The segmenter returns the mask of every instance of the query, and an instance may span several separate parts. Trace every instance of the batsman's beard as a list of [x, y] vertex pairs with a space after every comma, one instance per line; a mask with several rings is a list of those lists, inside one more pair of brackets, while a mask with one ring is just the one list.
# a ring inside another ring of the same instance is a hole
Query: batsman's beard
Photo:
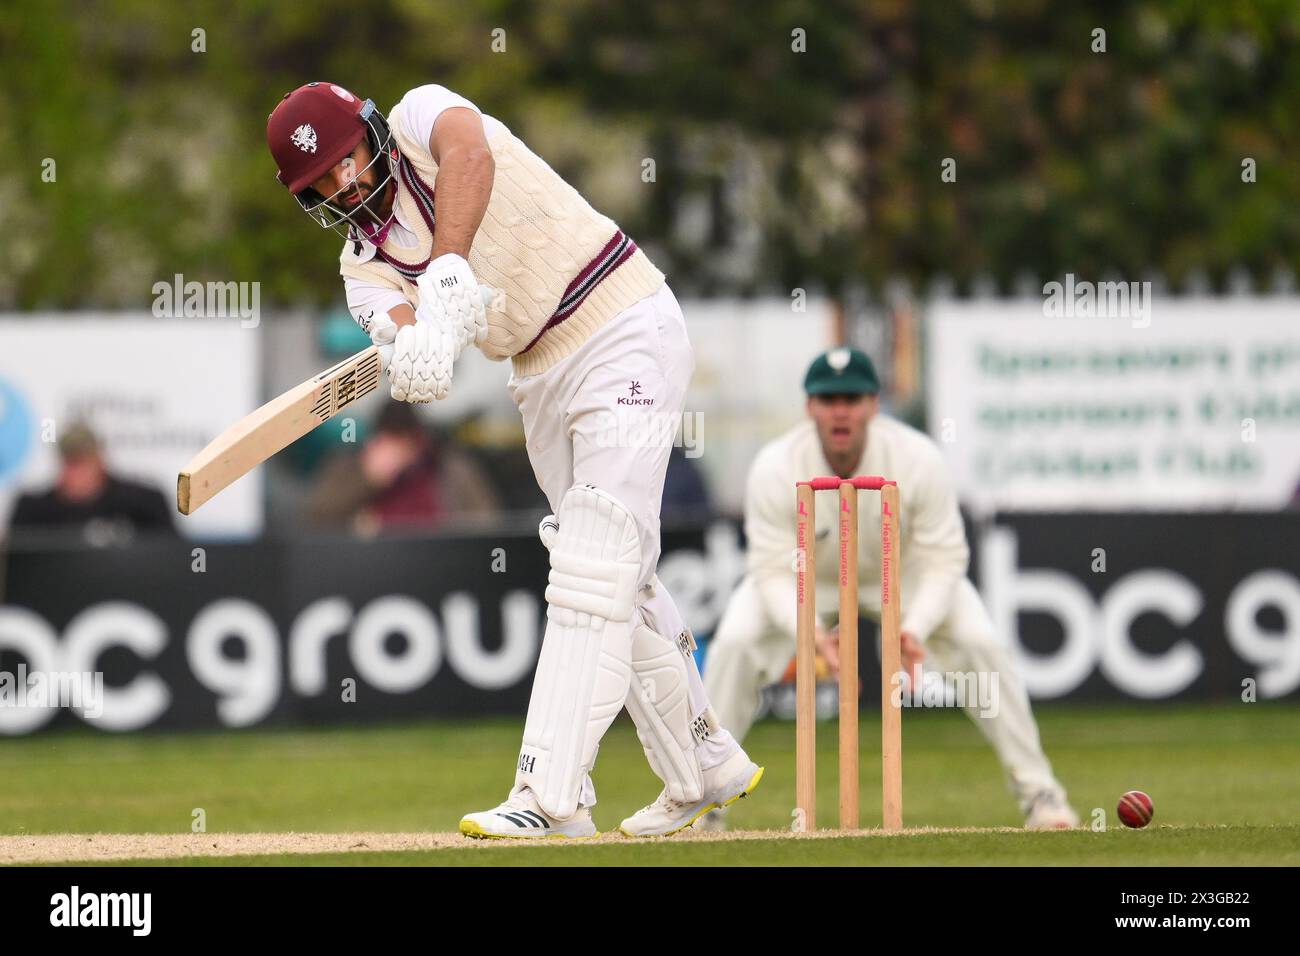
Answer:
[[[372, 233], [382, 228], [391, 218], [391, 213], [385, 217], [382, 211], [387, 196], [392, 186], [392, 179], [381, 190], [376, 191], [370, 185], [358, 182], [344, 188], [329, 201], [329, 205], [342, 217], [349, 219], [366, 233]], [[353, 193], [359, 193], [362, 197], [356, 204], [349, 206], [344, 200]]]

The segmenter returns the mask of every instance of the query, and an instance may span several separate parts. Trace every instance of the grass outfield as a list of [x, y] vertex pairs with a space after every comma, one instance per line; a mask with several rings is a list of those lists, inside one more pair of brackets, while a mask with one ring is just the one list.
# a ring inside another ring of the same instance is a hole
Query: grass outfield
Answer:
[[[763, 784], [731, 814], [735, 828], [781, 831], [771, 840], [609, 842], [512, 848], [469, 846], [399, 852], [184, 858], [185, 863], [454, 864], [458, 865], [827, 863], [940, 864], [1300, 864], [1300, 733], [1300, 706], [1262, 703], [1195, 706], [1166, 704], [1101, 710], [1043, 706], [1037, 715], [1047, 751], [1086, 824], [1094, 808], [1105, 808], [1107, 833], [950, 832], [812, 840], [788, 837], [794, 788], [793, 724], [770, 721], [755, 727], [747, 748], [768, 769]], [[453, 832], [462, 813], [495, 805], [509, 789], [522, 720], [495, 720], [327, 730], [116, 737], [88, 731], [60, 732], [0, 742], [0, 834], [141, 833], [190, 834], [193, 809], [203, 808], [208, 833]], [[962, 828], [1016, 827], [1021, 821], [991, 751], [965, 716], [950, 712], [908, 712], [904, 732], [905, 821], [909, 827]], [[621, 818], [653, 799], [659, 790], [627, 720], [621, 717], [602, 746], [595, 775], [601, 798], [595, 812], [600, 830], [614, 829]], [[878, 722], [863, 720], [862, 819], [870, 826], [879, 820]], [[1155, 801], [1156, 821], [1147, 831], [1126, 831], [1113, 818], [1118, 794], [1133, 788], [1147, 790]], [[827, 723], [820, 734], [820, 823], [835, 822], [835, 725]]]

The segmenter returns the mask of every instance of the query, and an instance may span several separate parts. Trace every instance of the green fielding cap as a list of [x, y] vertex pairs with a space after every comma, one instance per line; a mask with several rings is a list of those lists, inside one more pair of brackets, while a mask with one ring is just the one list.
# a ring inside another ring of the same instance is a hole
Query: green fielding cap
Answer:
[[861, 350], [845, 347], [840, 347], [828, 351], [817, 357], [811, 365], [805, 377], [804, 388], [807, 395], [848, 394], [879, 394], [880, 384], [872, 360]]

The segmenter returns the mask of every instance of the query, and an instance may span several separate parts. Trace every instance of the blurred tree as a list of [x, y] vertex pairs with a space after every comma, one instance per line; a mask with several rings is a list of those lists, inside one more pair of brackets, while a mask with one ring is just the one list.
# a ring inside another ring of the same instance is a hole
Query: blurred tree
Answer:
[[[1220, 283], [1237, 264], [1262, 278], [1279, 268], [1300, 270], [1296, 102], [1300, 89], [1300, 6], [1286, 0], [1218, 4], [1184, 0], [1065, 5], [1044, 0], [659, 0], [651, 5], [559, 0], [538, 6], [517, 0], [448, 4], [411, 0], [320, 0], [309, 7], [258, 0], [17, 0], [0, 16], [0, 146], [10, 160], [0, 172], [0, 202], [9, 250], [0, 260], [0, 307], [149, 306], [152, 284], [182, 272], [188, 280], [259, 280], [264, 304], [336, 301], [336, 240], [307, 221], [276, 181], [264, 143], [264, 119], [281, 94], [310, 79], [333, 79], [388, 107], [413, 85], [440, 81], [505, 121], [640, 241], [680, 287], [699, 291], [824, 286], [951, 275], [963, 286], [986, 274], [1008, 289], [1016, 276], [1168, 274], [1176, 283], [1201, 272]], [[1242, 183], [1244, 159], [1257, 162], [1257, 182]], [[955, 160], [956, 182], [941, 180], [943, 160]], [[1093, 52], [1097, 29], [1106, 30], [1106, 52]], [[49, 159], [57, 164], [53, 183], [41, 178]]]

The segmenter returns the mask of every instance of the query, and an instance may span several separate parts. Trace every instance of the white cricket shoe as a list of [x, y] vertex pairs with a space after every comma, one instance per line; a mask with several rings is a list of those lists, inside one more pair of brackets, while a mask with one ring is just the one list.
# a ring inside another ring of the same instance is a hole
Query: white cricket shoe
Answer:
[[715, 768], [703, 772], [704, 793], [699, 801], [684, 803], [669, 799], [663, 790], [656, 801], [622, 822], [619, 829], [624, 835], [635, 837], [671, 835], [690, 826], [710, 811], [728, 806], [745, 796], [757, 786], [765, 770], [751, 761], [742, 749], [734, 755]]
[[548, 815], [540, 806], [529, 789], [525, 788], [516, 793], [512, 793], [504, 803], [492, 810], [468, 814], [461, 819], [459, 829], [464, 835], [475, 838], [524, 839], [569, 838], [585, 838], [598, 836], [589, 808], [580, 806], [572, 817], [560, 821]]
[[693, 826], [694, 830], [706, 832], [726, 832], [728, 828], [727, 819], [727, 809], [718, 808], [705, 813]]
[[1065, 801], [1063, 794], [1053, 791], [1042, 791], [1034, 797], [1026, 817], [1025, 830], [1072, 829], [1078, 827], [1080, 822], [1078, 815]]

